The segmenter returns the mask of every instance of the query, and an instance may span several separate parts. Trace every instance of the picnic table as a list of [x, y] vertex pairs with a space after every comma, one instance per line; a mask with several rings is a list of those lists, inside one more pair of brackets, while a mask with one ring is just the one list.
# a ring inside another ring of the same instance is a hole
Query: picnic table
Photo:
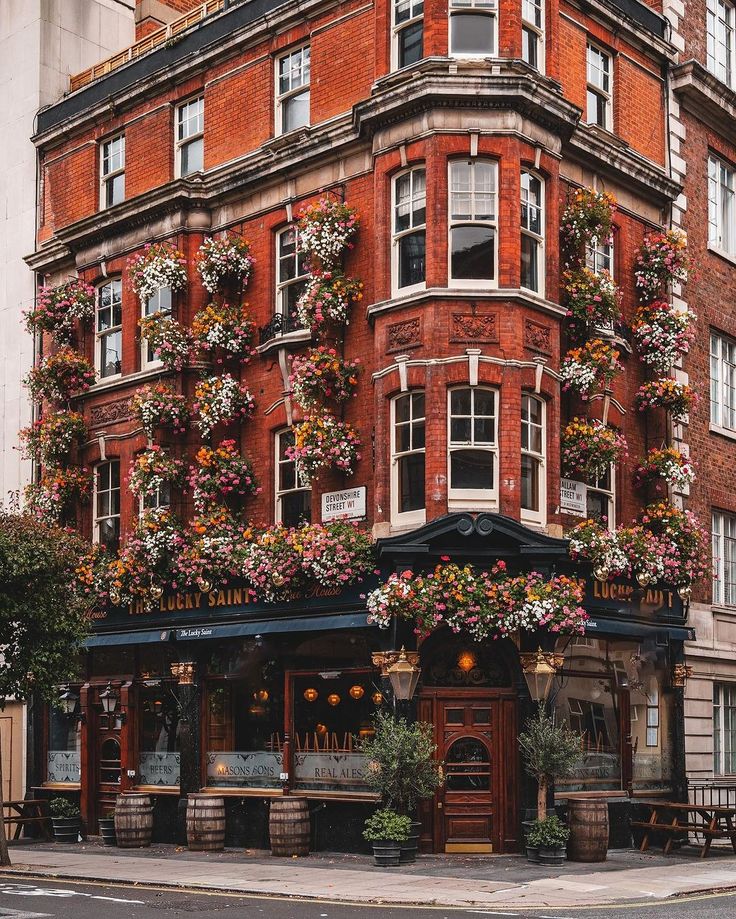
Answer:
[[12, 812], [8, 815], [3, 814], [3, 821], [6, 825], [10, 823], [16, 823], [13, 839], [18, 840], [24, 825], [36, 823], [40, 825], [44, 839], [48, 841], [52, 838], [49, 829], [49, 817], [46, 809], [47, 801], [41, 799], [5, 800], [3, 806]]
[[706, 857], [714, 839], [729, 838], [736, 853], [736, 807], [652, 800], [638, 802], [649, 807], [651, 812], [648, 821], [631, 821], [631, 827], [644, 828], [645, 832], [639, 849], [643, 852], [649, 848], [650, 834], [654, 831], [663, 833], [665, 837], [663, 853], [669, 854], [676, 839], [682, 837], [686, 839], [689, 833], [696, 833], [702, 835], [704, 840], [701, 849], [700, 858]]

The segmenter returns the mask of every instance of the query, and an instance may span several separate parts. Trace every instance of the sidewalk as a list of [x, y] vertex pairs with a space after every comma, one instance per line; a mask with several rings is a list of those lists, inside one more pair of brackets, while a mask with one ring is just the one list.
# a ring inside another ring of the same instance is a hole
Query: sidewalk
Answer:
[[67, 879], [165, 886], [359, 903], [409, 904], [431, 906], [528, 908], [603, 905], [618, 902], [649, 901], [704, 891], [736, 889], [736, 857], [730, 849], [713, 849], [705, 862], [697, 857], [698, 849], [685, 849], [669, 857], [629, 850], [612, 850], [606, 863], [591, 865], [568, 863], [561, 869], [528, 865], [524, 856], [421, 856], [415, 865], [392, 870], [374, 868], [369, 856], [319, 853], [300, 859], [277, 859], [262, 851], [228, 849], [221, 853], [198, 853], [159, 844], [145, 850], [123, 850], [103, 847], [94, 839], [75, 846], [55, 844], [17, 844], [11, 846], [12, 868], [0, 873], [2, 877], [30, 875]]

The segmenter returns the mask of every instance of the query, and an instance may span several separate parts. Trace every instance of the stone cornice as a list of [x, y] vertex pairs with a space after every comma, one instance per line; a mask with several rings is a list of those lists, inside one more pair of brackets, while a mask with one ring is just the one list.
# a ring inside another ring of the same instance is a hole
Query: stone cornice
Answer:
[[366, 308], [366, 318], [370, 321], [381, 315], [421, 304], [431, 300], [474, 300], [486, 302], [513, 302], [559, 319], [566, 315], [566, 309], [559, 304], [534, 295], [524, 290], [510, 288], [486, 289], [469, 289], [432, 287], [415, 293], [374, 303]]
[[666, 39], [670, 32], [669, 22], [659, 13], [644, 3], [636, 0], [571, 0], [572, 4], [582, 12], [608, 27], [624, 34], [627, 40], [636, 47], [649, 53], [654, 50], [662, 57], [674, 62], [677, 53], [676, 48]]
[[736, 93], [698, 62], [694, 60], [689, 60], [675, 67], [672, 72], [671, 83], [673, 91], [687, 110], [702, 122], [732, 144], [736, 144]]

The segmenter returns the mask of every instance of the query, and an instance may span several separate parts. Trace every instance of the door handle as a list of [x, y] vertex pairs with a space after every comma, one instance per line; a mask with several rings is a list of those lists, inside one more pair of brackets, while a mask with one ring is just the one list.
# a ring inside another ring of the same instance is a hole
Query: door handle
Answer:
[[442, 809], [443, 807], [443, 801], [442, 803], [441, 801], [437, 803], [437, 807], [438, 809]]

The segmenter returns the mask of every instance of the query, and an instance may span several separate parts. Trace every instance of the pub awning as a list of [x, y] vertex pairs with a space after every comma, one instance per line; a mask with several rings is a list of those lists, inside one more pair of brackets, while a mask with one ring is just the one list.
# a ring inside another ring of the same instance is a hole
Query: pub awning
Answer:
[[586, 624], [586, 636], [593, 637], [599, 636], [603, 637], [608, 636], [639, 638], [643, 638], [660, 635], [672, 641], [691, 641], [695, 639], [694, 629], [683, 625], [664, 623], [654, 623], [650, 624], [627, 621], [626, 619], [611, 619], [594, 616]]

